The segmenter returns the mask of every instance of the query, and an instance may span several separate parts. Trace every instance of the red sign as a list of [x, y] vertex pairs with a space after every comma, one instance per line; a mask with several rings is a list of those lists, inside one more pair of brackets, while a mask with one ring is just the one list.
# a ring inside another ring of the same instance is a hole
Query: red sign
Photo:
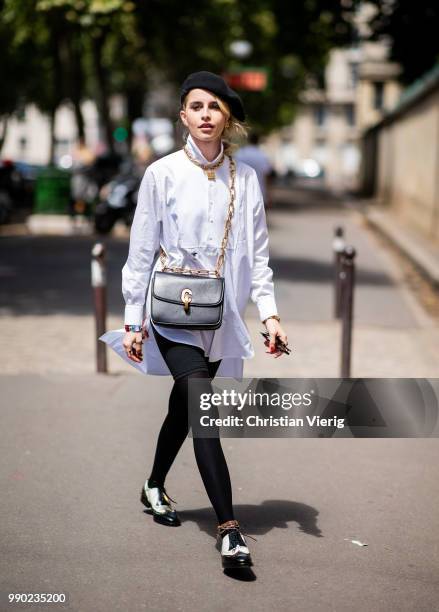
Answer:
[[261, 91], [265, 89], [267, 85], [267, 75], [266, 71], [254, 69], [250, 69], [231, 73], [225, 73], [224, 78], [232, 88], [250, 91]]

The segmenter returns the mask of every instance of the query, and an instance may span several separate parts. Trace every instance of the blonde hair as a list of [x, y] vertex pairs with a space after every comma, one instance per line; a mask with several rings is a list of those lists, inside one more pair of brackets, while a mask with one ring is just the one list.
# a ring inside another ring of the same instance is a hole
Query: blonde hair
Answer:
[[[229, 104], [222, 99], [211, 92], [218, 104], [221, 111], [226, 118], [226, 124], [221, 136], [224, 146], [225, 152], [232, 155], [247, 138], [250, 127], [245, 121], [241, 121], [232, 115]], [[189, 132], [186, 127], [183, 137], [184, 141], [186, 142]], [[181, 109], [185, 109], [186, 106], [187, 94], [182, 102]]]

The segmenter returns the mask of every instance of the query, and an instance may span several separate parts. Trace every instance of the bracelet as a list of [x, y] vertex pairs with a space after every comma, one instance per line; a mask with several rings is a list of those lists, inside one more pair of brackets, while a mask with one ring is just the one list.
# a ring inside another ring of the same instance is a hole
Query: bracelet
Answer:
[[261, 322], [264, 324], [265, 324], [268, 319], [274, 319], [278, 321], [279, 323], [280, 321], [280, 317], [277, 315], [272, 315], [266, 318], [266, 319]]
[[127, 323], [124, 327], [126, 332], [141, 332], [142, 330], [142, 326], [140, 325], [127, 325]]

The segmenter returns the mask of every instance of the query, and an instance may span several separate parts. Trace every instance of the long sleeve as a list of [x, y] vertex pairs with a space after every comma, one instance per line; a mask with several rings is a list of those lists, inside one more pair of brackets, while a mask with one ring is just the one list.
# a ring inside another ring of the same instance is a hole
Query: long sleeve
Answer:
[[142, 325], [147, 290], [156, 254], [159, 248], [160, 239], [161, 207], [153, 172], [147, 167], [139, 189], [137, 204], [131, 228], [128, 258], [122, 270], [122, 291], [125, 302], [125, 324]]
[[249, 192], [252, 198], [254, 205], [253, 213], [254, 217], [254, 257], [252, 273], [251, 292], [251, 298], [258, 308], [260, 319], [262, 321], [272, 315], [278, 314], [274, 293], [273, 274], [272, 269], [268, 266], [269, 258], [269, 241], [263, 197], [261, 191], [255, 171], [253, 171], [250, 180]]

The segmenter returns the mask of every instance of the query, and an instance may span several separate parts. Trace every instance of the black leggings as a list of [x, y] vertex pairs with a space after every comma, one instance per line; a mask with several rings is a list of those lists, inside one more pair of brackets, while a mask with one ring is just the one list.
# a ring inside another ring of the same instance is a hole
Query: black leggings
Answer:
[[[222, 360], [209, 362], [202, 349], [196, 346], [175, 342], [160, 335], [152, 324], [151, 326], [159, 349], [174, 379], [174, 384], [169, 399], [168, 413], [163, 423], [159, 434], [153, 466], [150, 478], [157, 485], [162, 486], [177, 454], [188, 434], [189, 429], [188, 420], [189, 409], [188, 402], [188, 382], [191, 377], [205, 379], [205, 387], [200, 392], [212, 393], [211, 381], [215, 375]], [[216, 514], [219, 524], [234, 519], [230, 476], [219, 438], [204, 438], [194, 437], [193, 442], [196, 461], [207, 493]]]

